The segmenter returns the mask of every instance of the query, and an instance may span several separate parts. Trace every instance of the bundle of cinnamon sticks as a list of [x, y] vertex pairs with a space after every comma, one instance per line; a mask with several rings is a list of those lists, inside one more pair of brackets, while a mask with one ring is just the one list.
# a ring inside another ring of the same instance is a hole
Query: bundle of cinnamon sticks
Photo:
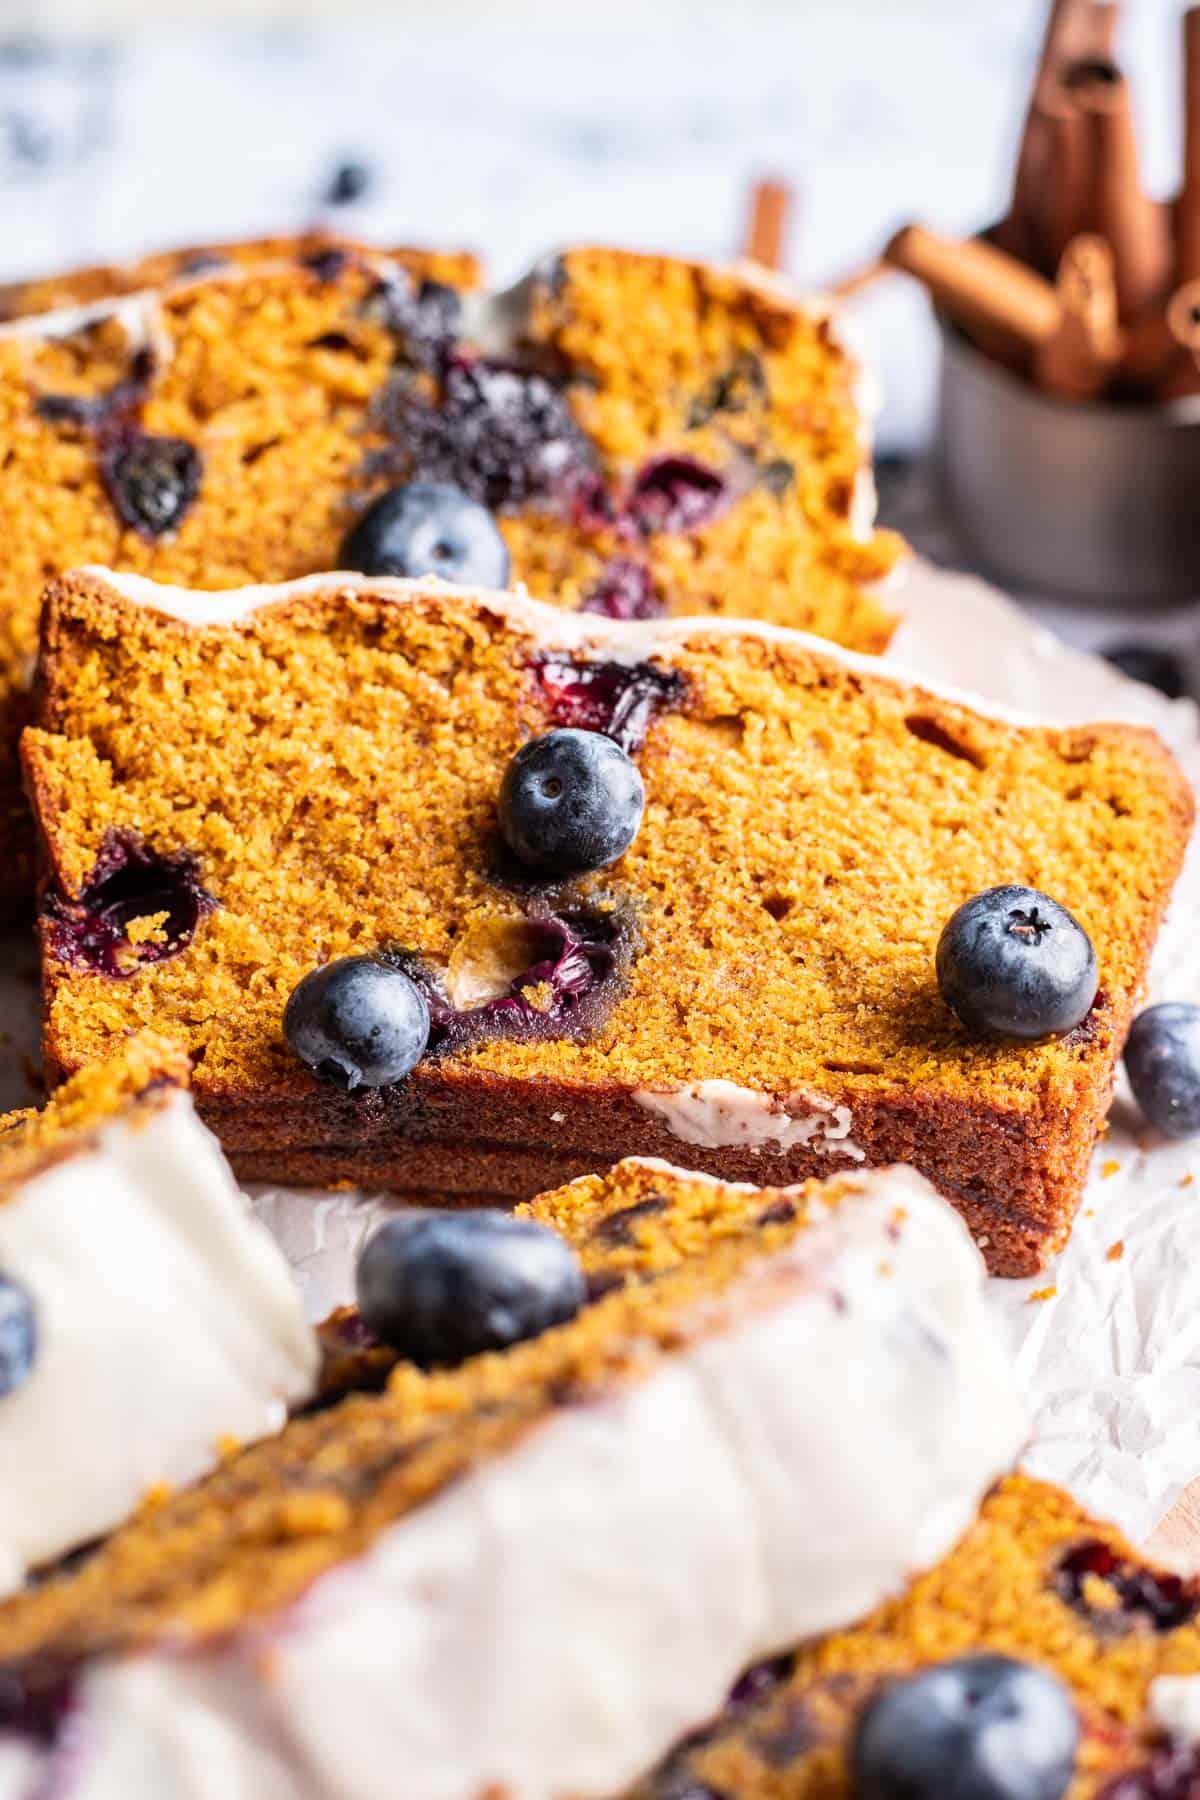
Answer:
[[1110, 0], [1053, 0], [1020, 145], [1008, 216], [983, 237], [959, 243], [912, 224], [897, 233], [885, 251], [885, 262], [921, 279], [938, 307], [986, 353], [1063, 398], [1082, 401], [1101, 397], [1165, 403], [1200, 393], [1200, 4], [1183, 17], [1184, 105], [1183, 182], [1177, 199], [1167, 203], [1148, 196], [1142, 183], [1130, 87], [1114, 55], [1119, 7]]

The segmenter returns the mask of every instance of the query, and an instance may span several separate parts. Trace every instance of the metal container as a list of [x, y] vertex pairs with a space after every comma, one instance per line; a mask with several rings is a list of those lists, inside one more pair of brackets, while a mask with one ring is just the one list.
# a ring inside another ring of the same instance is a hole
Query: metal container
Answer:
[[1200, 401], [1159, 408], [1067, 403], [1047, 396], [983, 356], [953, 326], [941, 321], [942, 356], [936, 445], [938, 476], [949, 511], [976, 561], [1007, 582], [1030, 590], [1122, 605], [1189, 600], [1200, 596]]

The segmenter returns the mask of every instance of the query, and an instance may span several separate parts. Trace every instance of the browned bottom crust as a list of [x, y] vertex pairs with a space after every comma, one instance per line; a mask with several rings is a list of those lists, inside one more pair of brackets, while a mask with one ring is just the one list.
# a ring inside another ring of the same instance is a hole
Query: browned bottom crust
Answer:
[[[798, 1145], [775, 1151], [740, 1145], [709, 1149], [685, 1143], [626, 1093], [578, 1093], [546, 1081], [524, 1090], [514, 1084], [480, 1081], [464, 1096], [461, 1077], [452, 1084], [424, 1083], [351, 1097], [334, 1092], [277, 1102], [201, 1100], [202, 1113], [220, 1138], [242, 1179], [327, 1187], [341, 1184], [409, 1190], [448, 1203], [514, 1204], [630, 1156], [653, 1156], [727, 1180], [783, 1186], [863, 1165], [830, 1141], [824, 1149]], [[1035, 1274], [1061, 1248], [1068, 1234], [1108, 1095], [1068, 1119], [1036, 1118], [923, 1094], [854, 1099], [852, 1137], [870, 1167], [906, 1162], [928, 1177], [959, 1209], [994, 1274], [1017, 1277]]]

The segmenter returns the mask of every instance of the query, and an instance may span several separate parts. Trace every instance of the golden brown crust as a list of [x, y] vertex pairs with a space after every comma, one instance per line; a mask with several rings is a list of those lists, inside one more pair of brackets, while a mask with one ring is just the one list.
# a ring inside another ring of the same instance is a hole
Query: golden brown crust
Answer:
[[[311, 1145], [298, 1140], [322, 1121], [322, 1100], [278, 1117], [264, 1131], [260, 1114], [250, 1123], [236, 1103], [203, 1109], [240, 1179], [324, 1188], [342, 1186], [393, 1188], [442, 1205], [510, 1205], [609, 1166], [622, 1156], [655, 1156], [678, 1161], [725, 1181], [786, 1185], [822, 1177], [838, 1158], [801, 1147], [777, 1153], [688, 1146], [606, 1094], [589, 1096], [584, 1121], [571, 1119], [580, 1110], [575, 1089], [544, 1083], [534, 1093], [514, 1082], [497, 1092], [489, 1123], [502, 1120], [510, 1141], [479, 1137], [480, 1115], [467, 1096], [441, 1128], [452, 1135], [424, 1138], [400, 1123], [379, 1144], [348, 1136], [344, 1118], [330, 1125], [333, 1144]], [[891, 1106], [857, 1105], [854, 1136], [874, 1168], [901, 1161], [919, 1168], [956, 1204], [994, 1274], [1020, 1278], [1038, 1272], [1066, 1242], [1108, 1095], [1102, 1088], [1063, 1120], [1043, 1123], [967, 1102], [914, 1096]], [[551, 1144], [537, 1142], [549, 1109], [563, 1114], [566, 1122]], [[1061, 1162], [1061, 1173], [1048, 1172], [1050, 1159]]]
[[[398, 1088], [348, 1098], [313, 1080], [285, 1048], [279, 1020], [294, 983], [319, 960], [361, 949], [410, 948], [443, 968], [478, 938], [522, 918], [530, 898], [497, 876], [494, 806], [502, 770], [520, 741], [550, 722], [526, 615], [455, 591], [409, 590], [402, 601], [362, 588], [295, 595], [228, 629], [197, 630], [123, 600], [101, 582], [77, 576], [52, 589], [45, 615], [41, 727], [26, 734], [25, 763], [52, 884], [70, 899], [85, 889], [109, 832], [133, 832], [164, 853], [192, 852], [219, 903], [182, 953], [116, 982], [65, 966], [46, 927], [47, 1057], [67, 1071], [101, 1053], [112, 1032], [145, 1023], [179, 1031], [198, 1059], [197, 1101], [244, 1173], [384, 1179], [397, 1185], [518, 1197], [627, 1153], [681, 1155], [681, 1141], [638, 1094], [718, 1078], [774, 1097], [794, 1114], [848, 1107], [852, 1141], [870, 1162], [911, 1161], [959, 1203], [997, 1270], [1028, 1273], [1064, 1241], [1192, 817], [1191, 790], [1159, 741], [1136, 727], [1020, 728], [782, 635], [697, 628], [659, 657], [684, 680], [687, 698], [659, 715], [638, 755], [650, 800], [635, 846], [614, 870], [577, 882], [568, 901], [632, 923], [637, 948], [602, 1025], [583, 1041], [492, 1042], [428, 1060]], [[1046, 889], [1081, 918], [1098, 948], [1102, 989], [1088, 1020], [1063, 1040], [1023, 1047], [976, 1041], [955, 1021], [937, 993], [933, 952], [943, 923], [967, 896], [1002, 879]], [[785, 1151], [687, 1145], [688, 1159], [726, 1178], [795, 1179], [837, 1167], [847, 1150], [820, 1134]]]
[[433, 250], [404, 246], [376, 248], [322, 227], [301, 233], [182, 247], [154, 253], [126, 263], [92, 265], [0, 285], [0, 322], [36, 315], [70, 305], [87, 305], [206, 274], [227, 265], [252, 265], [279, 259], [298, 260], [336, 250], [387, 257], [419, 278], [437, 280], [465, 289], [477, 287], [482, 279], [482, 266], [470, 252]]

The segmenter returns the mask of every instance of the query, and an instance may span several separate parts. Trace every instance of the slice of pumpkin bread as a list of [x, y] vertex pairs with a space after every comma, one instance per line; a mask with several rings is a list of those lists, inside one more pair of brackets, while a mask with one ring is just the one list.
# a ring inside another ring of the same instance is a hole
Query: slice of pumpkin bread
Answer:
[[58, 1090], [44, 1110], [0, 1117], [0, 1575], [0, 1593], [20, 1584], [26, 1575], [112, 1529], [150, 1492], [193, 1479], [213, 1466], [225, 1446], [279, 1429], [289, 1406], [308, 1401], [317, 1383], [318, 1348], [282, 1254], [250, 1216], [212, 1137], [194, 1118], [183, 1052], [150, 1032], [116, 1042], [111, 1059], [90, 1067]]
[[[716, 612], [780, 619], [869, 651], [884, 647], [896, 620], [877, 589], [901, 552], [898, 538], [871, 530], [869, 461], [852, 360], [839, 345], [828, 314], [741, 275], [613, 251], [570, 252], [507, 295], [457, 293], [477, 272], [461, 258], [422, 252], [399, 259], [337, 244], [260, 263], [237, 258], [227, 267], [107, 302], [21, 319], [0, 329], [0, 516], [6, 551], [0, 571], [0, 872], [14, 899], [29, 891], [28, 838], [16, 771], [15, 740], [26, 713], [41, 591], [49, 576], [94, 561], [209, 590], [345, 567], [397, 574], [441, 573], [482, 541], [489, 585], [517, 579], [547, 601], [623, 615]], [[376, 506], [393, 506], [397, 487], [425, 509], [427, 531], [385, 530]]]
[[382, 1393], [358, 1393], [290, 1423], [276, 1438], [230, 1459], [212, 1477], [142, 1513], [86, 1560], [0, 1607], [0, 1796], [147, 1799], [209, 1790], [217, 1770], [224, 1800], [392, 1800], [397, 1788], [422, 1799], [605, 1800], [718, 1710], [742, 1666], [806, 1634], [847, 1624], [946, 1553], [1022, 1444], [1024, 1421], [985, 1301], [982, 1264], [955, 1214], [910, 1170], [853, 1174], [786, 1193], [725, 1187], [660, 1165], [637, 1164], [545, 1202], [545, 1217], [587, 1218], [586, 1270], [571, 1318], [525, 1341], [440, 1370], [398, 1365]]
[[[46, 603], [39, 716], [23, 752], [45, 853], [41, 913], [48, 1061], [69, 1073], [145, 1023], [179, 1034], [194, 1057], [198, 1105], [244, 1176], [319, 1184], [343, 1181], [518, 1199], [629, 1154], [662, 1155], [727, 1178], [788, 1181], [855, 1164], [913, 1163], [958, 1204], [996, 1272], [1033, 1271], [1066, 1239], [1155, 935], [1186, 845], [1193, 803], [1183, 775], [1153, 734], [1124, 724], [1047, 728], [989, 715], [904, 673], [771, 626], [700, 620], [627, 625], [563, 613], [511, 595], [339, 576], [213, 598], [86, 571], [58, 582]], [[1070, 909], [1095, 946], [1092, 983], [1073, 1028], [1032, 1042], [986, 1037], [962, 1024], [940, 993], [934, 951], [956, 907], [999, 881], [1029, 884]], [[501, 834], [498, 806], [516, 751], [554, 729], [621, 770], [645, 797], [630, 846], [605, 866], [567, 874], [529, 867]], [[424, 1023], [413, 1059], [363, 1077], [326, 1059], [319, 1079], [283, 1033], [288, 998], [321, 964], [374, 957], [366, 979]]]
[[[722, 1713], [637, 1786], [625, 1800], [859, 1800], [881, 1793], [936, 1800], [953, 1791], [1029, 1793], [1055, 1800], [1189, 1800], [1200, 1788], [1200, 1587], [1142, 1557], [1115, 1529], [1088, 1516], [1063, 1491], [1022, 1476], [1007, 1478], [984, 1503], [978, 1520], [946, 1559], [852, 1630], [807, 1642], [746, 1672]], [[1004, 1786], [966, 1787], [970, 1771], [1004, 1769]]]

